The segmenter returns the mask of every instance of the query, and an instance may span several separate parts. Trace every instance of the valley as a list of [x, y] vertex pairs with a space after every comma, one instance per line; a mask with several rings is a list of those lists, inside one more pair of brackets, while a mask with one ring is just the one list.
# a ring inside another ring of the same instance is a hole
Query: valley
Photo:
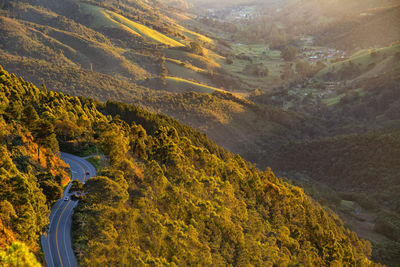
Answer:
[[[103, 171], [84, 189], [94, 196], [81, 199], [75, 210], [73, 226], [74, 251], [81, 265], [111, 264], [162, 265], [173, 263], [179, 266], [202, 264], [206, 266], [230, 264], [241, 267], [241, 261], [256, 266], [265, 262], [286, 266], [292, 264], [349, 264], [398, 266], [400, 242], [399, 148], [400, 128], [400, 59], [399, 2], [391, 0], [345, 1], [289, 0], [285, 1], [129, 0], [125, 1], [71, 0], [12, 1], [0, 0], [0, 63], [5, 70], [1, 80], [7, 87], [12, 73], [31, 83], [28, 87], [60, 100], [44, 110], [40, 101], [32, 107], [55, 126], [54, 136], [61, 151], [77, 154], [102, 151]], [[298, 210], [284, 209], [290, 201], [298, 201], [307, 212], [325, 212], [335, 239], [354, 244], [351, 258], [346, 244], [335, 252], [314, 245], [331, 235], [317, 227], [326, 215], [319, 216], [311, 231]], [[7, 124], [17, 115], [19, 97], [11, 98], [7, 92], [0, 95], [6, 99], [0, 108]], [[279, 196], [286, 199], [282, 204], [285, 215], [275, 217]], [[170, 246], [189, 249], [190, 253], [179, 258]], [[112, 191], [104, 203], [99, 199], [105, 187]], [[32, 235], [28, 243], [33, 253], [39, 251]], [[256, 231], [249, 218], [259, 221], [263, 228]], [[127, 246], [120, 259], [111, 252], [121, 248]], [[35, 132], [22, 116], [22, 128]], [[305, 246], [311, 257], [305, 257], [297, 246]], [[64, 100], [64, 95], [79, 96], [79, 100]], [[155, 227], [158, 237], [147, 228], [144, 222]], [[124, 224], [125, 216], [136, 218], [128, 225]], [[299, 229], [292, 225], [288, 216], [298, 221]], [[184, 206], [193, 213], [178, 214]], [[58, 155], [53, 148], [42, 155]], [[86, 224], [93, 220], [100, 222], [91, 228]], [[193, 214], [200, 214], [200, 222], [194, 222]], [[71, 110], [67, 113], [56, 109], [61, 106]], [[69, 101], [78, 106], [78, 110], [71, 109]], [[259, 210], [268, 206], [268, 216]], [[371, 242], [372, 250], [366, 241], [358, 239], [357, 235]], [[35, 170], [42, 171], [39, 159]], [[158, 243], [149, 242], [149, 236], [155, 238]], [[273, 256], [267, 257], [263, 253], [273, 251]], [[277, 229], [283, 224], [289, 224], [288, 228]], [[209, 233], [219, 233], [215, 240]], [[172, 235], [173, 240], [167, 239], [166, 232]], [[256, 253], [249, 258], [248, 251]]]

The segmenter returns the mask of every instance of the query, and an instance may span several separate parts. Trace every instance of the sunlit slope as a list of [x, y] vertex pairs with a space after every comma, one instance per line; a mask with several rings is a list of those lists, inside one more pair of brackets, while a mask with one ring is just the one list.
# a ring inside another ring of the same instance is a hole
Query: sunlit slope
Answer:
[[[74, 30], [78, 27], [71, 27], [66, 30], [62, 30], [62, 28], [67, 28], [69, 21], [65, 21], [59, 25], [54, 25], [53, 20], [56, 20], [56, 14], [38, 13], [38, 16], [48, 16], [41, 21], [32, 19], [28, 22], [24, 20], [5, 17], [0, 17], [0, 41], [2, 45], [0, 49], [6, 54], [25, 57], [25, 60], [36, 59], [54, 63], [70, 67], [80, 67], [85, 69], [89, 69], [106, 74], [113, 74], [118, 73], [124, 76], [133, 77], [137, 79], [142, 79], [149, 76], [147, 71], [132, 60], [128, 60], [123, 56], [124, 50], [113, 45], [104, 37], [83, 26], [82, 29]], [[23, 18], [29, 18], [27, 15]]]
[[121, 28], [135, 35], [139, 35], [147, 40], [173, 47], [179, 47], [184, 45], [181, 43], [155, 30], [127, 18], [114, 12], [95, 6], [83, 3], [81, 3], [82, 10], [88, 14], [93, 15], [93, 20], [92, 24], [96, 27], [102, 27], [102, 26], [114, 28]]
[[224, 90], [214, 87], [202, 84], [193, 81], [182, 79], [184, 78], [172, 77], [167, 77], [166, 79], [168, 87], [174, 88], [179, 90], [180, 91], [188, 91], [186, 90], [194, 91], [202, 93], [212, 93], [216, 91], [225, 92]]
[[220, 63], [219, 65], [211, 56], [206, 57], [186, 52], [176, 49], [165, 49], [161, 51], [166, 54], [166, 58], [178, 60], [184, 62], [188, 62], [192, 65], [198, 68], [206, 70], [208, 69], [212, 69], [220, 67]]
[[210, 38], [206, 36], [196, 32], [190, 30], [180, 25], [176, 25], [177, 29], [189, 36], [190, 38], [195, 39], [196, 39], [201, 42], [206, 44], [210, 45], [214, 44], [214, 41]]

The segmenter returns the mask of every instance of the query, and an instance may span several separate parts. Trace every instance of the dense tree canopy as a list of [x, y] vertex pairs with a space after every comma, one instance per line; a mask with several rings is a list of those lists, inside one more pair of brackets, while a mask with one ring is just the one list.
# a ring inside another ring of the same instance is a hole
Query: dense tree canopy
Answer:
[[[3, 242], [10, 244], [17, 239], [24, 242], [37, 253], [38, 235], [46, 225], [49, 206], [60, 194], [59, 187], [66, 183], [67, 179], [61, 168], [62, 164], [56, 154], [58, 145], [64, 150], [89, 153], [96, 147], [102, 150], [109, 160], [109, 166], [99, 171], [99, 176], [89, 179], [83, 187], [84, 194], [74, 213], [74, 248], [80, 262], [83, 266], [104, 265], [202, 265], [206, 266], [245, 265], [374, 265], [369, 259], [371, 252], [369, 243], [360, 239], [343, 225], [333, 213], [324, 209], [306, 195], [302, 190], [276, 177], [271, 170], [261, 171], [251, 164], [217, 146], [204, 135], [167, 117], [152, 114], [130, 105], [113, 102], [100, 105], [89, 99], [66, 96], [60, 93], [42, 91], [1, 69], [0, 98], [4, 104], [0, 106], [0, 156], [1, 162], [0, 177], [0, 196], [1, 222], [5, 227], [1, 237]], [[55, 125], [39, 133], [35, 130], [50, 123]], [[31, 124], [27, 123], [29, 114], [33, 114]], [[83, 185], [76, 185], [79, 191]]]
[[[74, 148], [79, 149], [79, 144], [91, 142], [86, 134], [92, 132], [88, 126], [95, 122], [107, 121], [106, 117], [94, 108], [94, 102], [74, 97], [68, 97], [57, 93], [40, 90], [30, 83], [7, 72], [0, 67], [0, 212], [0, 247], [5, 249], [7, 245], [11, 246], [5, 257], [9, 259], [29, 249], [38, 255], [39, 249], [39, 235], [47, 228], [50, 205], [60, 198], [62, 194], [62, 187], [68, 182], [69, 178], [66, 170], [67, 166], [60, 159], [58, 154], [59, 144], [66, 148]], [[27, 245], [25, 246], [14, 243], [17, 239]], [[14, 266], [11, 261], [10, 266]], [[69, 125], [68, 129], [65, 125]]]

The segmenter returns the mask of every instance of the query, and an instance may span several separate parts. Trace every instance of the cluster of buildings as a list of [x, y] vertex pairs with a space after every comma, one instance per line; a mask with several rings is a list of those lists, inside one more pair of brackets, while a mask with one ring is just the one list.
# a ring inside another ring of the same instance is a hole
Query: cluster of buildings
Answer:
[[312, 62], [321, 61], [325, 61], [331, 59], [342, 58], [343, 60], [346, 56], [346, 52], [335, 49], [329, 48], [319, 48], [319, 49], [303, 47], [301, 50], [301, 52], [304, 58], [308, 58], [310, 62], [311, 60]]
[[249, 19], [252, 14], [254, 13], [254, 9], [256, 9], [252, 6], [238, 6], [231, 8], [217, 9], [213, 9], [211, 8], [207, 9], [207, 13], [203, 16], [202, 16], [198, 18], [209, 19], [221, 19], [224, 21], [228, 20], [229, 21], [240, 21], [244, 20]]
[[321, 48], [311, 47], [314, 45], [314, 41], [312, 36], [301, 36], [300, 39], [301, 43], [303, 47], [300, 50], [302, 56], [312, 62], [330, 60], [328, 59], [345, 58], [346, 56], [346, 52], [331, 48], [327, 48], [319, 47]]

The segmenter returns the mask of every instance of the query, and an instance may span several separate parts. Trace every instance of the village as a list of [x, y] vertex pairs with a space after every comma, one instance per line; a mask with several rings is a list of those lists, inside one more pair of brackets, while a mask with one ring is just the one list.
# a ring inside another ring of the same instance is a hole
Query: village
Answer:
[[300, 50], [300, 54], [303, 58], [307, 58], [309, 61], [314, 62], [320, 61], [322, 62], [326, 62], [329, 60], [336, 60], [345, 59], [346, 57], [346, 53], [345, 51], [341, 51], [337, 49], [332, 48], [322, 47], [312, 46], [314, 45], [314, 41], [312, 36], [301, 36], [299, 39], [302, 47]]
[[241, 6], [237, 6], [232, 8], [217, 9], [209, 8], [204, 15], [200, 16], [198, 16], [198, 19], [218, 19], [222, 21], [233, 23], [241, 22], [244, 20], [248, 20], [255, 12], [255, 6], [252, 6], [245, 5]]

